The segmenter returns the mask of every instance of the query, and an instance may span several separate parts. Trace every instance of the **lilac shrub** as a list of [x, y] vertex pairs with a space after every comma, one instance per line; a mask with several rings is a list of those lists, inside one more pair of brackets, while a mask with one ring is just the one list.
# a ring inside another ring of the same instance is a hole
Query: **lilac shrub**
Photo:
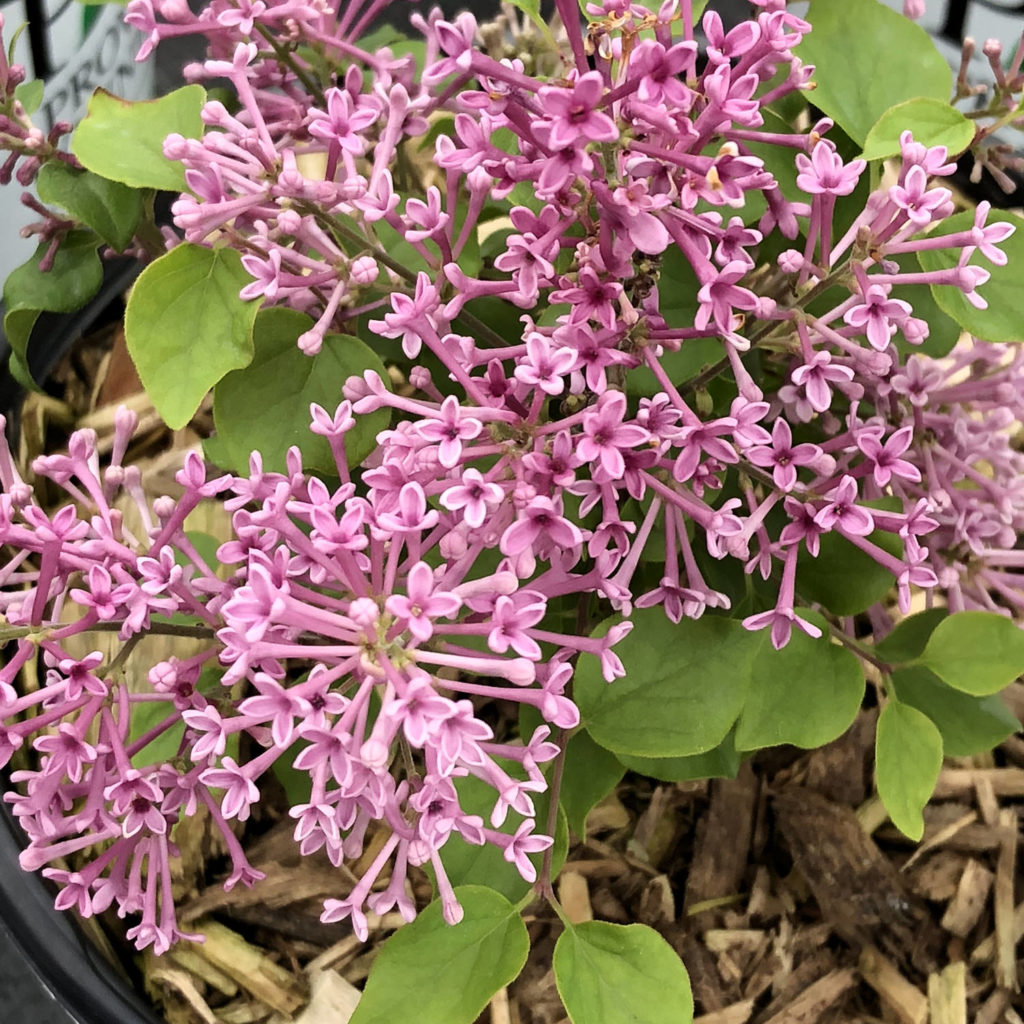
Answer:
[[[853, 663], [860, 691], [835, 736], [850, 723], [868, 672], [891, 703], [914, 703], [899, 666], [925, 664], [937, 687], [990, 696], [1022, 670], [1024, 459], [1012, 433], [1024, 418], [1024, 354], [1001, 325], [990, 338], [987, 283], [1007, 265], [1015, 223], [986, 205], [957, 215], [948, 145], [901, 126], [878, 158], [859, 158], [864, 139], [812, 111], [804, 100], [817, 71], [799, 57], [813, 26], [774, 0], [728, 31], [715, 11], [704, 13], [699, 48], [689, 0], [652, 9], [618, 1], [557, 0], [558, 20], [541, 31], [510, 8], [490, 26], [437, 12], [411, 15], [425, 43], [392, 48], [363, 38], [383, 4], [350, 0], [336, 12], [303, 0], [233, 4], [216, 0], [197, 15], [178, 3], [130, 0], [126, 19], [147, 34], [140, 58], [166, 38], [198, 33], [210, 42], [210, 58], [188, 68], [192, 82], [227, 79], [234, 102], [202, 103], [198, 137], [172, 132], [163, 144], [187, 184], [164, 231], [167, 250], [143, 273], [128, 308], [129, 342], [159, 409], [164, 385], [146, 377], [166, 261], [228, 253], [238, 262], [227, 302], [252, 312], [258, 333], [274, 312], [292, 330], [290, 347], [328, 374], [330, 353], [375, 351], [310, 412], [309, 436], [276, 455], [254, 453], [247, 467], [190, 453], [179, 475], [180, 494], [150, 501], [124, 459], [135, 418], [119, 414], [112, 458], [102, 463], [91, 431], [75, 431], [67, 454], [39, 457], [31, 468], [67, 493], [70, 504], [48, 513], [5, 449], [0, 453], [0, 634], [9, 645], [0, 671], [0, 759], [29, 747], [6, 797], [30, 839], [22, 863], [61, 887], [57, 906], [95, 914], [111, 905], [137, 921], [128, 932], [161, 953], [180, 937], [170, 892], [174, 824], [204, 806], [231, 854], [226, 889], [259, 876], [247, 861], [231, 822], [247, 820], [262, 783], [283, 762], [302, 776], [309, 798], [290, 809], [302, 854], [323, 850], [335, 865], [356, 863], [374, 835], [386, 836], [363, 876], [344, 897], [325, 901], [323, 921], [349, 920], [360, 939], [368, 914], [416, 912], [405, 885], [410, 868], [430, 867], [445, 921], [463, 916], [443, 851], [454, 841], [495, 847], [526, 881], [548, 896], [560, 854], [553, 849], [567, 741], [582, 723], [579, 673], [599, 673], [609, 694], [642, 675], [639, 648], [665, 642], [685, 651], [702, 615], [733, 627], [735, 649], [756, 650], [766, 666], [790, 650]], [[134, 692], [123, 667], [150, 633], [202, 640], [203, 649], [148, 666], [148, 689]], [[1005, 658], [958, 678], [935, 653], [942, 644], [997, 634]], [[233, 538], [206, 558], [187, 530], [187, 515], [203, 500], [231, 512]], [[719, 734], [687, 746], [611, 738], [618, 755], [688, 756], [716, 747], [738, 715]], [[98, 653], [75, 659], [65, 641], [106, 630], [124, 642], [109, 664]], [[512, 704], [538, 725], [499, 735], [485, 702]], [[923, 607], [929, 628], [912, 651], [893, 625]], [[15, 688], [21, 669], [41, 656], [46, 675], [36, 691]], [[1020, 57], [996, 84], [1019, 113]], [[470, 813], [462, 792], [470, 779], [487, 789], [487, 814]], [[181, 728], [176, 757], [147, 758], [147, 746]], [[223, 368], [199, 390], [214, 387], [214, 414], [231, 378]], [[329, 465], [308, 465], [313, 442], [329, 444]], [[140, 709], [158, 704], [166, 716], [132, 728]], [[126, 528], [121, 500], [137, 507], [141, 530]], [[919, 713], [941, 760], [941, 728]]]

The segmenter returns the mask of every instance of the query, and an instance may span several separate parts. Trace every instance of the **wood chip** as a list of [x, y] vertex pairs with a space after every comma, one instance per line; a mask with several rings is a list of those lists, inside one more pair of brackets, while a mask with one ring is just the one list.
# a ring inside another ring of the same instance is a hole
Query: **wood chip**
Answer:
[[1013, 992], [1019, 992], [1018, 966], [1015, 954], [1016, 938], [1014, 902], [1014, 877], [1018, 836], [1018, 818], [1013, 809], [1002, 809], [999, 816], [999, 823], [1002, 834], [994, 886], [996, 952], [995, 975], [997, 984]]
[[[994, 933], [980, 943], [972, 952], [970, 957], [971, 963], [988, 963], [994, 959], [996, 951], [996, 934]], [[1015, 944], [1024, 938], [1024, 900], [1013, 911], [1012, 933]]]
[[977, 1013], [973, 1024], [996, 1024], [1003, 1016], [1004, 1012], [1009, 1005], [1011, 994], [1003, 989], [997, 989], [986, 1000]]
[[998, 824], [999, 807], [991, 780], [988, 776], [979, 773], [974, 781], [976, 801], [983, 820], [990, 827]]
[[709, 929], [701, 935], [705, 944], [712, 952], [724, 952], [738, 947], [752, 952], [768, 941], [768, 937], [764, 931], [759, 929]]
[[190, 972], [201, 978], [204, 982], [230, 998], [234, 997], [238, 994], [239, 988], [235, 981], [204, 958], [191, 950], [179, 945], [171, 949], [168, 956], [185, 970]]
[[187, 1003], [203, 1024], [220, 1024], [218, 1018], [203, 998], [190, 975], [184, 970], [168, 966], [152, 966], [147, 971], [147, 976], [150, 981], [165, 985], [177, 992]]
[[591, 904], [588, 884], [585, 876], [573, 870], [565, 869], [557, 879], [559, 900], [570, 922], [574, 925], [593, 920], [593, 910]]
[[942, 850], [935, 853], [922, 863], [917, 864], [907, 877], [913, 891], [929, 900], [946, 903], [954, 896], [969, 859], [964, 854], [950, 850]]
[[492, 998], [489, 1004], [490, 1024], [511, 1024], [512, 1020], [508, 990], [507, 987], [502, 987]]
[[945, 845], [955, 836], [968, 826], [977, 821], [978, 813], [972, 809], [955, 820], [931, 835], [921, 843], [900, 870], [905, 870], [910, 867], [930, 851]]
[[735, 779], [727, 780], [716, 779], [711, 785], [711, 804], [698, 825], [697, 842], [686, 883], [684, 905], [689, 913], [696, 905], [737, 894], [746, 870], [756, 808], [759, 783], [747, 761], [740, 769]]
[[885, 958], [876, 948], [869, 946], [862, 951], [858, 965], [863, 978], [878, 994], [902, 1024], [926, 1024], [929, 1008], [926, 996], [903, 976], [893, 963]]
[[941, 771], [938, 777], [933, 799], [938, 800], [960, 798], [974, 798], [976, 780], [980, 777], [987, 779], [996, 797], [1024, 797], [1024, 769], [1015, 768], [964, 769], [946, 768]]
[[968, 1024], [967, 1012], [966, 969], [964, 962], [957, 962], [949, 965], [940, 972], [931, 974], [928, 979], [928, 1002], [930, 1014], [930, 1024]]
[[857, 983], [857, 974], [852, 968], [833, 971], [810, 986], [787, 1006], [768, 1019], [764, 1024], [818, 1024], [824, 1011], [831, 1007]]
[[306, 986], [302, 980], [280, 966], [260, 950], [250, 944], [240, 935], [212, 920], [196, 921], [191, 929], [206, 936], [203, 943], [190, 943], [186, 946], [232, 978], [244, 989], [273, 1009], [290, 1016], [303, 1006], [307, 997]]
[[879, 945], [889, 956], [912, 964], [926, 973], [933, 968], [942, 939], [926, 905], [909, 888], [907, 883], [869, 835], [864, 834], [853, 811], [800, 787], [789, 787], [775, 798], [774, 805], [779, 826], [793, 855], [795, 865], [806, 880], [824, 916], [843, 939], [853, 946]]
[[266, 1024], [288, 1024], [289, 1019], [294, 1024], [348, 1024], [360, 1000], [361, 992], [334, 970], [306, 970], [310, 993], [309, 1003], [298, 1016], [290, 1019], [276, 1013]]
[[694, 1018], [692, 1024], [746, 1024], [753, 1012], [755, 1000], [747, 999], [711, 1013]]
[[941, 921], [941, 926], [949, 932], [962, 938], [967, 936], [979, 919], [987, 901], [995, 876], [977, 860], [968, 860], [953, 898], [950, 902]]

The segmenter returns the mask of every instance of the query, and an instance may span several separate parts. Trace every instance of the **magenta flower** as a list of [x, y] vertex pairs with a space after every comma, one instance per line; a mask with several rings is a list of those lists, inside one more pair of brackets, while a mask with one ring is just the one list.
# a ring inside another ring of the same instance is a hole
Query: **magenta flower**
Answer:
[[462, 519], [469, 528], [478, 529], [483, 525], [489, 511], [495, 508], [505, 498], [505, 492], [501, 485], [486, 481], [480, 471], [474, 468], [468, 468], [463, 472], [460, 484], [447, 488], [441, 495], [439, 500], [443, 507], [451, 511], [462, 511]]
[[873, 531], [874, 523], [870, 512], [856, 504], [858, 493], [857, 481], [847, 474], [828, 495], [827, 502], [815, 515], [815, 522], [823, 529], [827, 531], [837, 528], [843, 532], [856, 536], [865, 537]]
[[734, 260], [728, 263], [700, 288], [697, 297], [700, 304], [694, 322], [696, 327], [704, 328], [713, 323], [720, 332], [730, 334], [733, 330], [733, 309], [754, 310], [758, 303], [757, 297], [749, 290], [737, 284], [749, 273], [749, 262], [742, 260]]
[[793, 445], [791, 427], [781, 416], [773, 425], [771, 446], [753, 446], [744, 453], [746, 458], [758, 466], [772, 469], [773, 480], [776, 486], [787, 492], [797, 485], [797, 467], [814, 465], [823, 453], [817, 445], [806, 443]]
[[416, 640], [422, 643], [430, 639], [433, 633], [433, 619], [441, 617], [451, 618], [457, 614], [462, 604], [461, 599], [454, 594], [435, 589], [434, 571], [424, 562], [418, 562], [408, 573], [406, 585], [406, 595], [393, 595], [387, 598], [385, 609], [401, 621]]
[[358, 108], [349, 91], [332, 87], [325, 92], [326, 112], [313, 108], [309, 115], [308, 130], [311, 135], [338, 146], [342, 149], [355, 155], [359, 155], [365, 150], [366, 140], [360, 133], [380, 118], [380, 111], [374, 97], [365, 97]]
[[647, 441], [650, 436], [649, 432], [641, 426], [624, 422], [626, 411], [626, 396], [619, 391], [606, 391], [600, 396], [596, 405], [583, 414], [583, 436], [576, 445], [576, 456], [585, 463], [597, 462], [602, 473], [609, 479], [617, 479], [623, 476], [625, 469], [623, 450], [631, 449]]
[[467, 414], [460, 406], [458, 400], [453, 396], [448, 396], [442, 403], [436, 419], [421, 420], [417, 425], [416, 430], [420, 437], [428, 441], [438, 443], [438, 459], [443, 468], [452, 468], [458, 464], [461, 458], [463, 449], [462, 442], [476, 438], [482, 431], [483, 425], [480, 421]]
[[804, 192], [813, 195], [823, 195], [835, 197], [848, 195], [852, 193], [866, 165], [864, 160], [858, 159], [845, 164], [831, 143], [821, 139], [813, 148], [810, 157], [798, 152], [795, 159], [798, 171], [797, 184]]
[[844, 314], [844, 320], [851, 326], [864, 331], [871, 346], [878, 351], [883, 351], [889, 346], [890, 340], [900, 324], [910, 316], [912, 309], [908, 303], [887, 297], [889, 289], [882, 285], [874, 284], [869, 286], [864, 294], [864, 300], [862, 304], [851, 306]]
[[610, 142], [619, 138], [619, 128], [610, 116], [596, 109], [604, 94], [604, 84], [600, 72], [590, 71], [580, 76], [574, 84], [568, 88], [545, 86], [538, 91], [537, 97], [544, 120], [548, 127], [550, 144], [555, 150], [576, 146], [584, 146], [591, 142]]
[[245, 821], [249, 816], [251, 804], [258, 802], [260, 794], [258, 788], [243, 768], [230, 756], [226, 756], [222, 759], [220, 767], [207, 769], [201, 773], [200, 780], [208, 786], [225, 790], [221, 806], [224, 817], [228, 819], [236, 818], [240, 821]]
[[916, 483], [922, 480], [920, 469], [912, 463], [899, 457], [910, 448], [914, 438], [914, 430], [910, 425], [896, 431], [882, 444], [880, 438], [871, 433], [863, 432], [857, 436], [857, 445], [872, 465], [873, 478], [880, 488], [887, 486], [893, 475]]

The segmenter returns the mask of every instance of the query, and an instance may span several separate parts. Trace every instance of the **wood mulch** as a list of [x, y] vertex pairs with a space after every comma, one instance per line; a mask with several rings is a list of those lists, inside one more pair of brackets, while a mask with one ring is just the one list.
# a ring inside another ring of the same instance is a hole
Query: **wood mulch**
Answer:
[[[1018, 853], [1024, 804], [1024, 737], [1011, 737], [989, 756], [947, 760], [928, 808], [923, 841], [914, 845], [892, 827], [873, 788], [872, 759], [877, 708], [866, 706], [845, 736], [815, 752], [780, 747], [757, 755], [734, 779], [662, 784], [631, 773], [588, 817], [585, 837], [576, 837], [557, 885], [560, 900], [573, 921], [642, 922], [660, 931], [679, 953], [689, 970], [700, 1024], [1024, 1024], [1020, 946], [1024, 931], [1024, 852]], [[283, 799], [269, 792], [250, 860], [268, 875], [263, 884], [227, 893], [201, 869], [224, 860], [201, 816], [178, 827], [184, 862], [178, 884], [183, 924], [206, 935], [206, 943], [179, 945], [163, 958], [142, 958], [144, 985], [172, 1024], [283, 1024], [345, 1024], [382, 942], [402, 921], [394, 914], [373, 918], [368, 942], [355, 940], [346, 924], [320, 924], [322, 898], [343, 896], [360, 872], [333, 868], [325, 858], [297, 856]], [[142, 457], [155, 477], [168, 478], [167, 438], [115, 346], [111, 357], [109, 339], [92, 354], [83, 349], [63, 369], [63, 399], [31, 397], [23, 418], [24, 445], [41, 451], [48, 425], [89, 424], [109, 433], [115, 402], [129, 398], [143, 417]], [[561, 1024], [567, 1020], [551, 972], [551, 954], [560, 926], [548, 908], [539, 902], [526, 912], [533, 946], [522, 976], [495, 996], [480, 1018], [481, 1024]], [[1016, 683], [1004, 697], [1024, 722], [1024, 684]], [[425, 876], [412, 886], [421, 906], [431, 897]], [[172, 439], [172, 448], [193, 442], [198, 435], [187, 430]]]

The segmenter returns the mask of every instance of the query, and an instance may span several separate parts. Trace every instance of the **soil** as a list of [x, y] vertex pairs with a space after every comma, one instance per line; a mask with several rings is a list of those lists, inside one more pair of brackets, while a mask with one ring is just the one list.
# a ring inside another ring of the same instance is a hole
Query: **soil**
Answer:
[[[1024, 806], [1024, 738], [1012, 737], [989, 756], [947, 760], [925, 818], [924, 840], [913, 845], [891, 825], [873, 788], [872, 765], [876, 707], [866, 705], [848, 733], [819, 751], [773, 748], [743, 765], [734, 779], [669, 783], [630, 774], [587, 818], [586, 836], [575, 836], [556, 888], [570, 919], [644, 923], [660, 931], [679, 953], [691, 974], [698, 1024], [998, 1024], [1022, 1024], [1024, 971], [1017, 955], [1024, 932], [1024, 854], [1018, 855]], [[346, 924], [320, 924], [321, 900], [344, 895], [360, 871], [333, 868], [325, 857], [297, 857], [284, 793], [269, 788], [250, 827], [250, 859], [268, 878], [252, 889], [224, 893], [216, 874], [226, 861], [201, 817], [185, 822], [176, 837], [184, 857], [177, 887], [182, 923], [208, 936], [203, 945], [181, 944], [164, 957], [132, 960], [114, 924], [102, 941], [144, 985], [171, 1024], [283, 1022], [345, 1024], [382, 942], [401, 923], [396, 914], [373, 920], [368, 942], [357, 941]], [[136, 457], [161, 484], [180, 448], [194, 443], [211, 427], [207, 408], [188, 429], [171, 436], [147, 406], [115, 328], [79, 347], [54, 378], [59, 398], [31, 396], [22, 417], [22, 455], [26, 460], [74, 424], [90, 423], [102, 433], [118, 401], [130, 400], [143, 419]], [[532, 953], [519, 979], [496, 995], [479, 1020], [487, 1024], [558, 1024], [567, 1020], [551, 972], [551, 955], [560, 925], [540, 901], [527, 911]], [[1003, 696], [1024, 722], [1024, 683], [1016, 683]], [[413, 885], [420, 906], [431, 899], [425, 876]], [[364, 859], [376, 853], [372, 837]], [[496, 705], [495, 718], [511, 711]]]

